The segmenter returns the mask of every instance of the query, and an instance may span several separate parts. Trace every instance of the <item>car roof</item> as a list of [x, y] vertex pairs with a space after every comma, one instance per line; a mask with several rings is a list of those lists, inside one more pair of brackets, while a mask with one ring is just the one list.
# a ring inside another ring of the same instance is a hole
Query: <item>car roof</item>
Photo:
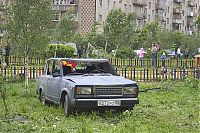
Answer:
[[50, 58], [46, 61], [52, 60], [63, 61], [68, 61], [81, 62], [109, 62], [109, 60], [107, 59], [88, 59], [80, 58], [82, 59], [78, 58]]

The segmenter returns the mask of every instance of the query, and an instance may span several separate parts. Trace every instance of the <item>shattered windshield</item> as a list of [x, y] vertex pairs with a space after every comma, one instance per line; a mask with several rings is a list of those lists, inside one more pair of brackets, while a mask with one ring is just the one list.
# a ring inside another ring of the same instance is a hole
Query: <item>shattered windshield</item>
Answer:
[[110, 74], [115, 75], [119, 75], [116, 72], [114, 67], [108, 62], [82, 62], [66, 61], [62, 61], [63, 73], [64, 77], [66, 75], [84, 75], [95, 74], [108, 75]]

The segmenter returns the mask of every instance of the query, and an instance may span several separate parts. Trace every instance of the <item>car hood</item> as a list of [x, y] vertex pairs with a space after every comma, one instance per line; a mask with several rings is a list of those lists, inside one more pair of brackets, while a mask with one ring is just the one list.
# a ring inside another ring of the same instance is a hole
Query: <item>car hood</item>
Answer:
[[74, 82], [78, 85], [119, 85], [130, 84], [134, 84], [137, 83], [133, 81], [125, 78], [121, 76], [112, 76], [114, 75], [108, 76], [104, 76], [95, 75], [91, 76], [71, 76], [65, 77], [65, 79], [70, 80]]

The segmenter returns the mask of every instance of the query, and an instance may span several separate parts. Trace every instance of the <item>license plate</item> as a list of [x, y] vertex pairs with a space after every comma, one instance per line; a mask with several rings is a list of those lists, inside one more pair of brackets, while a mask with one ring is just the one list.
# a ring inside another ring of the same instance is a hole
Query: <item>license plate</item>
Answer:
[[121, 105], [121, 101], [119, 100], [101, 100], [99, 101], [98, 102], [98, 106], [120, 106]]

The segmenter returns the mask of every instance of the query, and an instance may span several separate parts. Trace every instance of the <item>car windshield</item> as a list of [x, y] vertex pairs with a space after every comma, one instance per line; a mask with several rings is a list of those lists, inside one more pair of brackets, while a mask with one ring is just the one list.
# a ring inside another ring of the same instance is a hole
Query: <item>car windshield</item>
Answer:
[[119, 75], [116, 72], [114, 67], [108, 62], [83, 62], [67, 61], [62, 61], [63, 73], [64, 77], [66, 75], [88, 75], [95, 74], [108, 75], [110, 74], [115, 75]]

